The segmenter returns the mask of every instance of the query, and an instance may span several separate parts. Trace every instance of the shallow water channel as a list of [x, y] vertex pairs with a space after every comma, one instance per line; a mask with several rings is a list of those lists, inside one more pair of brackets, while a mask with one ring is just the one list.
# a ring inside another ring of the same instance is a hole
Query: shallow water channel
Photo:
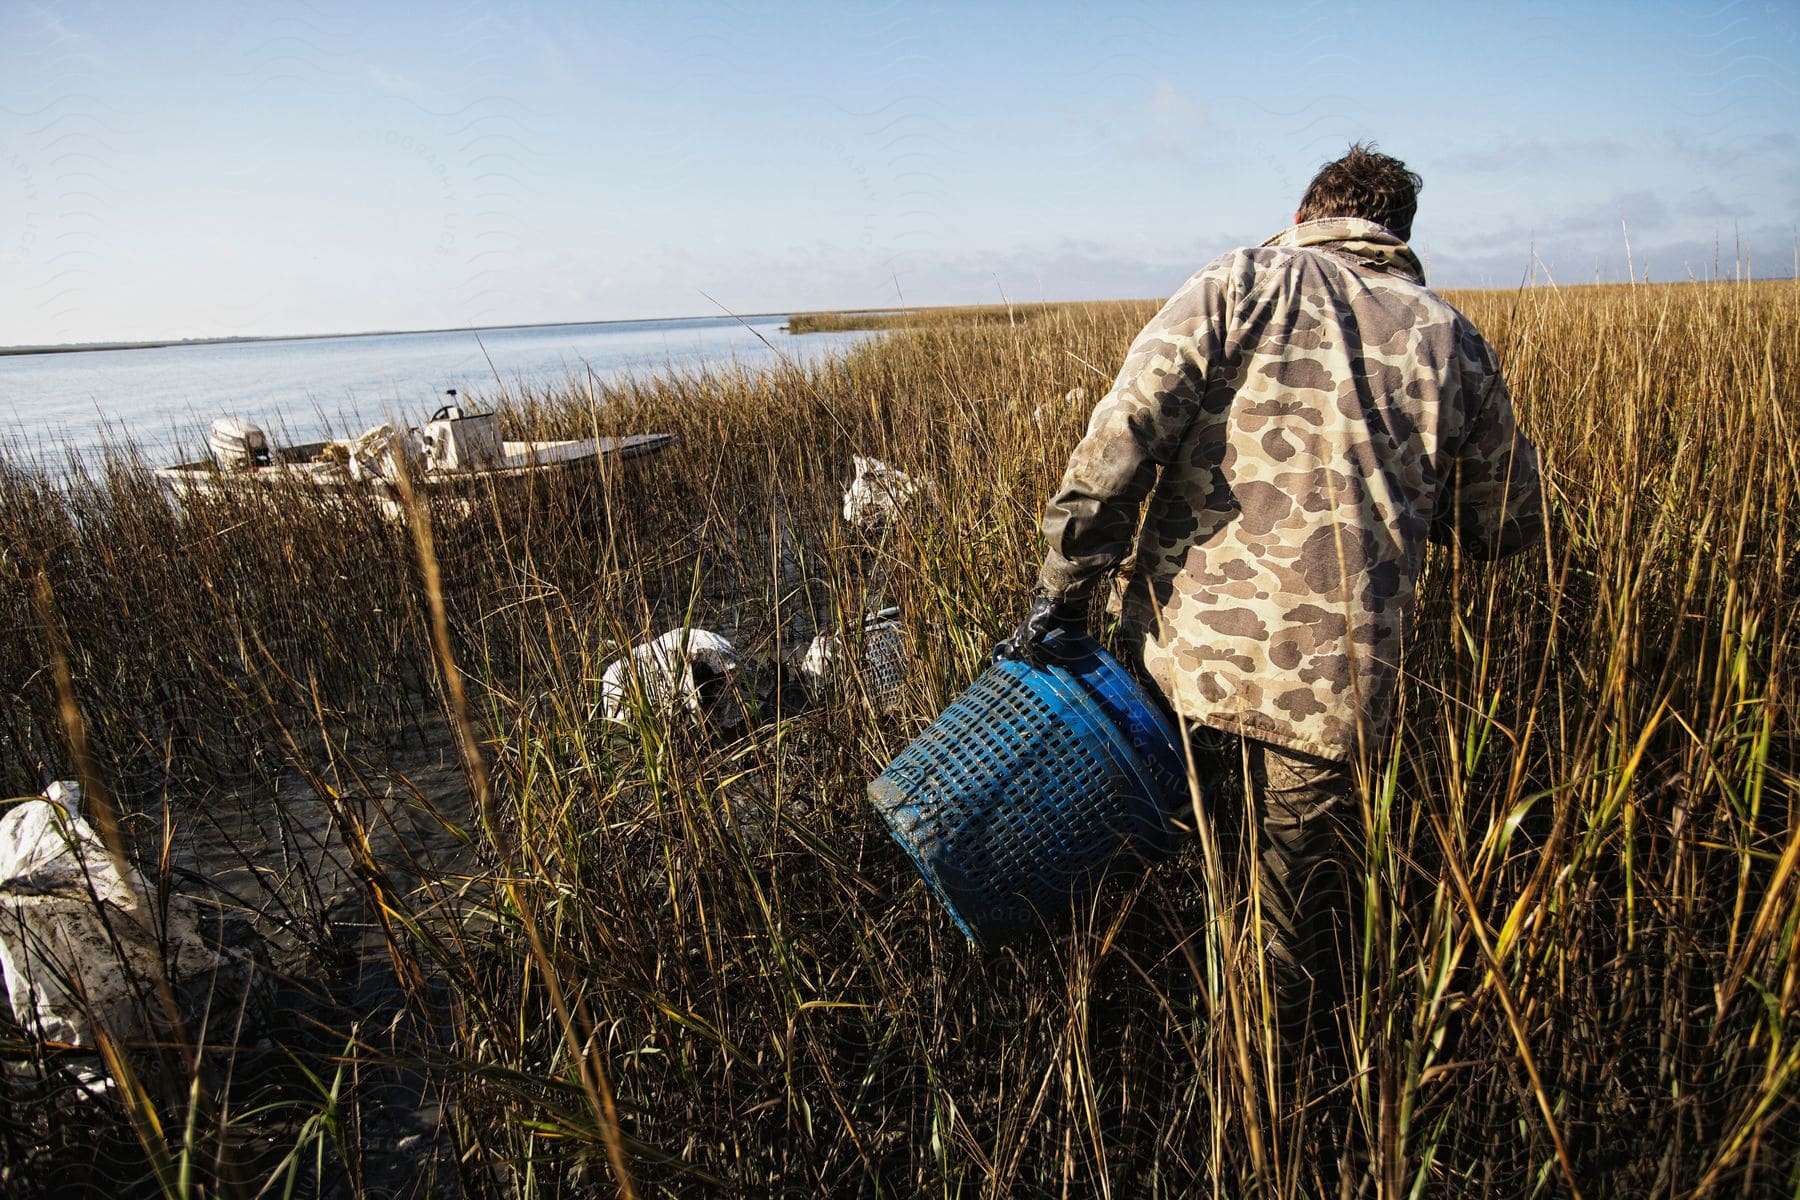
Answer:
[[[339, 1090], [346, 1135], [343, 1147], [328, 1146], [324, 1171], [298, 1194], [392, 1196], [455, 1195], [458, 1191], [454, 1153], [436, 1087], [419, 1064], [448, 1033], [444, 987], [422, 954], [397, 964], [370, 896], [372, 876], [409, 912], [420, 913], [453, 892], [469, 900], [474, 853], [459, 832], [469, 828], [472, 804], [450, 740], [441, 734], [393, 753], [320, 752], [281, 769], [271, 785], [232, 792], [177, 820], [172, 853], [176, 886], [202, 907], [215, 907], [224, 915], [228, 938], [249, 946], [266, 972], [265, 985], [253, 992], [241, 1034], [206, 1037], [229, 1080], [230, 1102], [239, 1113], [255, 1105], [298, 1099], [290, 1114], [254, 1120], [242, 1152], [247, 1176], [260, 1180], [303, 1120], [324, 1101], [296, 1063]], [[409, 992], [398, 971], [422, 969]], [[468, 906], [451, 903], [435, 910], [445, 918]], [[310, 1179], [313, 1157], [309, 1151], [301, 1178]]]

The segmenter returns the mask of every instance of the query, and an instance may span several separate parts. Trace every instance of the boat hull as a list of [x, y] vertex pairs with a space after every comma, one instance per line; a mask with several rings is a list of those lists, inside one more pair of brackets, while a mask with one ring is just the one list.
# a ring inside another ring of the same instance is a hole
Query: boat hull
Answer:
[[[465, 495], [491, 486], [553, 480], [559, 477], [604, 468], [604, 464], [657, 454], [676, 442], [674, 434], [637, 434], [616, 437], [555, 441], [503, 441], [501, 458], [490, 467], [453, 471], [421, 471], [414, 479], [415, 485], [431, 495]], [[328, 458], [329, 448], [344, 442], [315, 442], [284, 447], [275, 452], [270, 465], [222, 473], [209, 458], [157, 469], [156, 477], [178, 495], [205, 496], [248, 485], [269, 487], [296, 486], [349, 493], [371, 493], [389, 500], [398, 498], [394, 482], [380, 478], [353, 479], [342, 462]]]

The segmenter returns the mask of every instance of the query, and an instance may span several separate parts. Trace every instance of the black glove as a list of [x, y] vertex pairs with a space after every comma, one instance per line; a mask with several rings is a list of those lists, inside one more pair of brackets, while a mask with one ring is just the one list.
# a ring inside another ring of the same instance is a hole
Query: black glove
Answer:
[[1030, 610], [1012, 635], [995, 647], [995, 657], [1019, 659], [1040, 666], [1046, 659], [1044, 640], [1053, 634], [1068, 636], [1086, 635], [1088, 604], [1086, 597], [1068, 596], [1055, 596], [1039, 593], [1034, 596]]

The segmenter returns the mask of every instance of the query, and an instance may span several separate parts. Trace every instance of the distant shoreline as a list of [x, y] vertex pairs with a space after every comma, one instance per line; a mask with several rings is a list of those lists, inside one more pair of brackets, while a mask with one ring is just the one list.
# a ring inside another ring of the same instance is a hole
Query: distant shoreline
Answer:
[[[895, 314], [918, 311], [914, 308], [872, 308], [868, 309], [844, 309], [691, 315], [650, 318], [628, 318], [591, 321], [567, 321], [430, 328], [296, 334], [226, 336], [149, 340], [13, 346], [0, 346], [0, 357], [172, 348], [196, 346], [349, 339], [467, 332], [474, 333], [519, 329], [546, 329], [701, 320], [749, 320], [773, 317], [800, 317]], [[815, 331], [805, 328], [792, 331], [798, 334]]]
[[[704, 320], [749, 320], [776, 317], [789, 319], [783, 330], [797, 336], [811, 333], [890, 329], [926, 319], [933, 313], [1014, 313], [1069, 304], [1092, 303], [1135, 303], [1131, 300], [1098, 301], [1051, 300], [1011, 304], [911, 306], [770, 311], [753, 313], [693, 314], [676, 316], [523, 323], [349, 332], [228, 336], [38, 345], [0, 346], [0, 358], [124, 350], [162, 349], [196, 346], [310, 341], [527, 329], [548, 329]], [[1665, 287], [1760, 284], [1785, 281], [1785, 277], [1751, 280], [1672, 280], [1652, 285]], [[1563, 284], [1558, 290], [1596, 290], [1633, 285], [1622, 283]], [[1445, 295], [1519, 290], [1515, 288], [1434, 288]]]

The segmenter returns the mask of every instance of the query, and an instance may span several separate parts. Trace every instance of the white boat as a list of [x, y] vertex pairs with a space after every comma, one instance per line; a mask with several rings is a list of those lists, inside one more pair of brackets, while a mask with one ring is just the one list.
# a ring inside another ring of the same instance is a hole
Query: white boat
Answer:
[[456, 405], [446, 405], [420, 430], [395, 431], [390, 425], [377, 426], [358, 437], [274, 447], [259, 428], [238, 418], [223, 418], [212, 423], [210, 457], [158, 469], [155, 475], [179, 496], [213, 495], [243, 483], [271, 485], [303, 484], [333, 489], [370, 489], [385, 500], [394, 498], [402, 457], [415, 485], [429, 492], [466, 491], [477, 485], [545, 477], [612, 460], [624, 460], [659, 452], [677, 441], [673, 434], [655, 433], [585, 439], [502, 441], [495, 413], [466, 413]]

